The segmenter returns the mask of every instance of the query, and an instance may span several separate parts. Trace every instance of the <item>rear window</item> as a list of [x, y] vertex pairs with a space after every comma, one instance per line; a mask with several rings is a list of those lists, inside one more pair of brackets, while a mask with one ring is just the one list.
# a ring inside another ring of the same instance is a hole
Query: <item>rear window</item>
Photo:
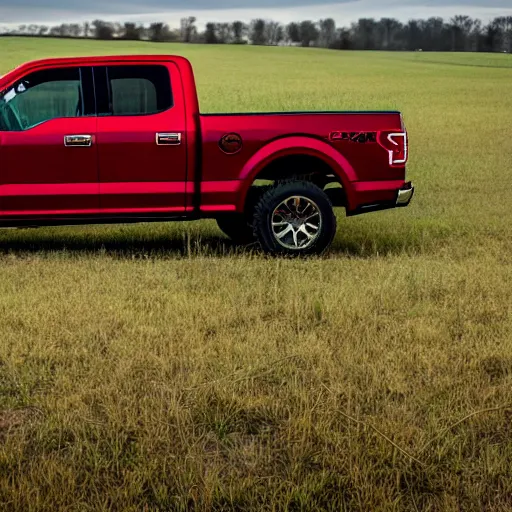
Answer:
[[169, 72], [165, 66], [157, 65], [137, 66], [108, 66], [107, 71], [107, 79], [110, 101], [110, 113], [117, 116], [146, 115], [155, 114], [167, 110], [173, 106], [173, 100]]

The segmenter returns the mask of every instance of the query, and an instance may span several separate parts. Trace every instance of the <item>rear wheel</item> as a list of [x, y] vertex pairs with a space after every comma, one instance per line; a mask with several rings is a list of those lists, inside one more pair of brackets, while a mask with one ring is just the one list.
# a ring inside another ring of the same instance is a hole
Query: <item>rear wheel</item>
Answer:
[[317, 186], [307, 181], [291, 181], [280, 183], [266, 192], [259, 200], [255, 208], [253, 225], [254, 235], [264, 251], [271, 254], [285, 254], [295, 256], [315, 254], [319, 254], [329, 247], [334, 237], [336, 230], [336, 219], [331, 201], [325, 192]]

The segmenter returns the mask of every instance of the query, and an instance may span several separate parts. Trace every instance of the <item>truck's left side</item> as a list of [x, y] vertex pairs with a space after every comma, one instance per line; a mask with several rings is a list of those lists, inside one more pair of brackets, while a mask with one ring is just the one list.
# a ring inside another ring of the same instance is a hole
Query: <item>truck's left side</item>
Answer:
[[[0, 78], [0, 226], [46, 225], [181, 220], [212, 217], [231, 238], [247, 241], [257, 239], [266, 252], [296, 254], [319, 253], [331, 244], [337, 226], [333, 206], [344, 206], [348, 215], [408, 205], [414, 190], [411, 183], [404, 181], [408, 150], [407, 135], [400, 112], [296, 112], [214, 115], [200, 114], [194, 75], [189, 61], [180, 56], [136, 56], [63, 58], [29, 62]], [[255, 186], [258, 181], [271, 181], [271, 189]]]

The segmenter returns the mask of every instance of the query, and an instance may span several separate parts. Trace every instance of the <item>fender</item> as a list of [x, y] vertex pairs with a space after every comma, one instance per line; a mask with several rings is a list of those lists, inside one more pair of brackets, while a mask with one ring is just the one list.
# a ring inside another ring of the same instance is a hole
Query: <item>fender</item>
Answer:
[[237, 211], [243, 211], [247, 193], [256, 177], [265, 167], [278, 158], [293, 155], [306, 155], [318, 158], [327, 164], [339, 178], [344, 188], [349, 208], [352, 202], [353, 188], [350, 182], [357, 181], [356, 173], [346, 158], [326, 142], [318, 139], [306, 136], [287, 136], [269, 143], [256, 152], [246, 163], [242, 169], [239, 178], [242, 183], [238, 193], [238, 198], [236, 207]]

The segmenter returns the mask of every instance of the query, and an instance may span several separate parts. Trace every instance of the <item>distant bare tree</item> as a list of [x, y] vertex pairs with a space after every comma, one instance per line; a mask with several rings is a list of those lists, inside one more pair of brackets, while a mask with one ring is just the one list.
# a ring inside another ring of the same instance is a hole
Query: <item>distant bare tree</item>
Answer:
[[158, 23], [152, 23], [149, 27], [147, 31], [147, 36], [150, 41], [157, 42], [161, 42], [175, 40], [176, 37], [170, 29], [168, 25], [160, 22]]
[[357, 49], [370, 50], [377, 49], [377, 22], [372, 18], [363, 18], [358, 20], [358, 22], [352, 25], [353, 35]]
[[447, 51], [451, 49], [452, 40], [451, 29], [449, 25], [445, 23], [441, 17], [430, 17], [429, 19], [416, 21], [419, 32], [417, 35], [418, 40], [416, 45], [409, 48], [407, 48], [413, 50], [419, 48], [432, 51]]
[[123, 33], [124, 28], [123, 24], [122, 24], [118, 22], [113, 22], [112, 25], [113, 33], [113, 37], [116, 38], [121, 38]]
[[301, 43], [303, 47], [309, 47], [312, 42], [316, 42], [319, 37], [319, 31], [315, 24], [311, 21], [307, 20], [301, 22], [299, 27], [300, 31], [300, 37]]
[[172, 29], [164, 22], [155, 22], [148, 26], [127, 22], [120, 24], [97, 19], [91, 23], [75, 24], [64, 23], [50, 28], [44, 25], [24, 24], [12, 29], [0, 28], [2, 34], [63, 37], [91, 37], [108, 40], [118, 37], [131, 40], [176, 41], [180, 40], [184, 42], [238, 44], [250, 42], [255, 45], [276, 45], [284, 40], [303, 46], [318, 46], [335, 49], [386, 50], [467, 51], [512, 52], [512, 16], [497, 17], [484, 26], [481, 20], [458, 14], [446, 22], [440, 17], [431, 17], [427, 19], [411, 19], [405, 25], [393, 18], [363, 18], [347, 27], [336, 28], [333, 18], [321, 19], [317, 22], [309, 20], [289, 23], [286, 27], [275, 21], [266, 19], [253, 19], [249, 26], [238, 20], [231, 23], [221, 23], [207, 22], [205, 31], [198, 35], [195, 17], [191, 16], [181, 19], [180, 28]]
[[269, 21], [265, 23], [264, 36], [265, 41], [266, 39], [266, 44], [273, 45], [273, 46], [277, 45], [284, 39], [285, 33], [283, 26], [279, 22], [273, 21]]
[[328, 48], [332, 45], [336, 38], [336, 26], [335, 21], [331, 18], [329, 18], [320, 20], [319, 25], [320, 30], [319, 39], [319, 45], [323, 47]]
[[406, 40], [406, 48], [409, 50], [415, 50], [423, 47], [423, 43], [423, 32], [420, 27], [418, 20], [410, 20], [404, 28], [404, 36]]
[[289, 41], [293, 43], [301, 43], [300, 28], [299, 24], [295, 22], [292, 22], [287, 25], [286, 30], [286, 34]]
[[376, 28], [380, 44], [380, 48], [385, 50], [392, 49], [399, 49], [400, 44], [397, 39], [403, 26], [400, 22], [395, 19], [389, 18], [382, 18], [378, 23]]
[[59, 26], [54, 26], [50, 28], [49, 34], [52, 36], [58, 37], [62, 37], [64, 35], [63, 33], [63, 29], [62, 25], [57, 25]]
[[70, 24], [69, 27], [68, 31], [70, 36], [73, 37], [77, 38], [81, 36], [82, 34], [82, 27], [80, 24], [76, 23], [74, 24]]
[[106, 40], [113, 39], [114, 33], [114, 28], [112, 24], [101, 20], [93, 20], [92, 24], [94, 35], [96, 39]]
[[495, 18], [494, 23], [499, 31], [500, 37], [500, 46], [499, 50], [508, 52], [512, 54], [512, 16], [503, 17], [505, 16]]
[[469, 36], [472, 30], [473, 26], [473, 20], [468, 16], [462, 15], [458, 15], [453, 17], [450, 21], [450, 27], [452, 44], [451, 49], [453, 51], [462, 51], [466, 49], [466, 46], [469, 41]]
[[195, 25], [196, 17], [191, 16], [189, 17], [181, 19], [181, 40], [186, 43], [190, 43], [193, 39], [197, 33], [197, 29]]
[[232, 23], [232, 30], [234, 41], [232, 41], [236, 44], [239, 44], [243, 42], [244, 42], [244, 38], [247, 34], [248, 30], [248, 26], [244, 23], [241, 21], [236, 21]]
[[492, 20], [484, 29], [483, 43], [485, 50], [492, 52], [497, 51], [499, 46], [501, 42], [501, 31], [499, 26], [496, 22], [496, 20]]
[[231, 24], [227, 23], [217, 23], [216, 30], [218, 38], [218, 42], [221, 44], [227, 44], [232, 42], [233, 38], [232, 29]]
[[251, 22], [250, 33], [249, 37], [253, 45], [263, 45], [267, 44], [266, 35], [266, 21], [263, 19], [256, 19]]
[[206, 24], [204, 38], [206, 44], [217, 44], [218, 40], [217, 35], [217, 25], [214, 23], [210, 22]]
[[352, 47], [352, 43], [349, 29], [345, 28], [341, 28], [337, 30], [337, 39], [336, 44], [338, 49], [345, 50], [351, 49]]
[[128, 40], [141, 40], [144, 30], [144, 26], [135, 24], [135, 23], [129, 22], [125, 23], [121, 33], [121, 38]]
[[469, 44], [466, 49], [473, 52], [480, 51], [482, 43], [482, 35], [483, 29], [481, 20], [475, 19], [473, 22], [473, 26], [470, 34], [469, 35]]

